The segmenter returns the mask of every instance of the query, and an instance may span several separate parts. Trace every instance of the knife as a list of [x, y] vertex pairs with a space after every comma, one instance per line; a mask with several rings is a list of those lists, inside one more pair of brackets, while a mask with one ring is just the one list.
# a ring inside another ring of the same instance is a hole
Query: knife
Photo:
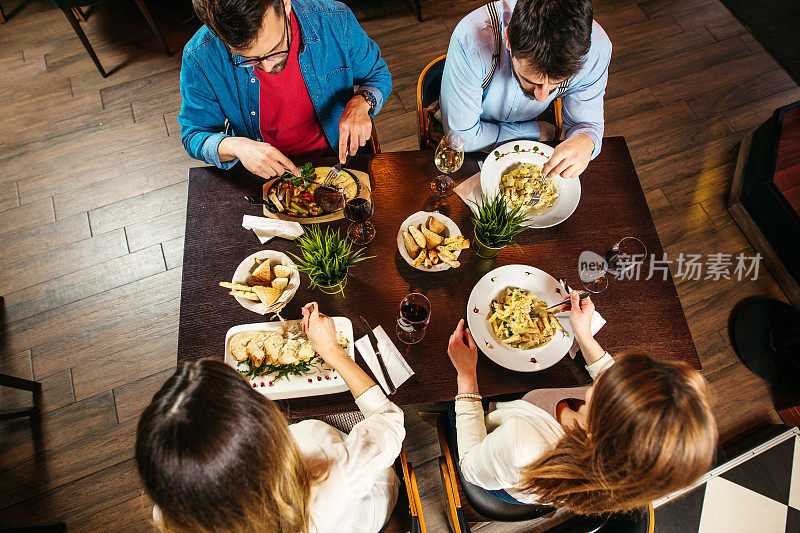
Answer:
[[375, 352], [377, 360], [384, 378], [389, 389], [389, 395], [395, 394], [396, 389], [390, 377], [378, 347], [378, 341], [370, 325], [363, 316], [359, 316], [359, 318], [366, 331], [368, 339]]

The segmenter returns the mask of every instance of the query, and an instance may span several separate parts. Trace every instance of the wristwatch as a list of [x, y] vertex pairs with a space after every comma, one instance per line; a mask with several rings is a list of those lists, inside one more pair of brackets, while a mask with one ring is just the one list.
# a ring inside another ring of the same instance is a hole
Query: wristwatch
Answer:
[[357, 96], [362, 96], [370, 106], [369, 115], [372, 116], [377, 106], [377, 100], [373, 93], [366, 89], [361, 89], [354, 94]]

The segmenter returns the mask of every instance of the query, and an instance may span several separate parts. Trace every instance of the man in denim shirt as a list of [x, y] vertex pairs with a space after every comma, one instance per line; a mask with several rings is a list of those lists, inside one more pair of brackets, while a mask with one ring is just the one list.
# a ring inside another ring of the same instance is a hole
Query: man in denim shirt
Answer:
[[[552, 125], [535, 120], [556, 97], [563, 97], [563, 120], [567, 139], [557, 146], [553, 155], [543, 169], [546, 174], [556, 173], [568, 178], [578, 176], [600, 151], [604, 128], [603, 102], [611, 53], [611, 42], [601, 27], [593, 21], [592, 0], [496, 0], [502, 44], [497, 48], [487, 6], [480, 7], [460, 21], [452, 35], [442, 79], [441, 106], [445, 130], [459, 133], [463, 137], [466, 151], [488, 150], [501, 143], [517, 139], [552, 140], [556, 129]], [[485, 91], [481, 84], [491, 71], [492, 56], [499, 53], [498, 64]]]
[[380, 109], [391, 91], [391, 76], [377, 46], [361, 28], [349, 8], [332, 0], [193, 0], [194, 10], [204, 25], [185, 46], [180, 79], [182, 107], [178, 116], [183, 144], [191, 156], [226, 170], [239, 161], [250, 171], [265, 178], [289, 172], [300, 175], [291, 157], [301, 163], [313, 158], [336, 153], [343, 162], [346, 152], [353, 154], [368, 141], [371, 133], [371, 119]]

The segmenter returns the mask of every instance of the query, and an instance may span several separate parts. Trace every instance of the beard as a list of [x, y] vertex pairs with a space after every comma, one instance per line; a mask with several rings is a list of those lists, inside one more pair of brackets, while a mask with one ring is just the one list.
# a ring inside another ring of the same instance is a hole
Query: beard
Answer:
[[523, 93], [525, 97], [535, 100], [536, 98], [534, 91], [530, 91], [524, 88], [520, 79], [512, 63], [511, 70], [518, 85]]
[[269, 72], [271, 74], [277, 74], [283, 71], [285, 68], [288, 62], [288, 54], [287, 57], [286, 57], [274, 66], [272, 68]]

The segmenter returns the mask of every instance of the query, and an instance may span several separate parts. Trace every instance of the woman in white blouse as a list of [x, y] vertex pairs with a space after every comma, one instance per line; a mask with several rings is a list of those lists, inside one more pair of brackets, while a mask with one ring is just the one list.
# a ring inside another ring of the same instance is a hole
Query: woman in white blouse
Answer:
[[576, 291], [571, 296], [570, 324], [587, 364], [587, 369], [595, 383], [589, 388], [534, 390], [519, 400], [490, 405], [490, 411], [485, 414], [479, 393], [476, 369], [477, 351], [469, 330], [463, 330], [463, 319], [450, 339], [448, 353], [458, 373], [458, 392], [455, 403], [455, 426], [460, 467], [465, 479], [512, 503], [534, 503], [564, 507], [581, 514], [597, 514], [631, 510], [645, 506], [651, 501], [690, 484], [707, 471], [713, 459], [717, 436], [716, 425], [710, 408], [706, 382], [698, 372], [685, 363], [653, 359], [643, 354], [621, 355], [615, 360], [601, 348], [589, 330], [594, 306], [589, 297], [581, 302]]
[[402, 411], [385, 397], [384, 393], [338, 344], [333, 320], [319, 312], [315, 302], [303, 307], [303, 329], [318, 354], [343, 377], [364, 417], [347, 435], [319, 420], [307, 420], [290, 425], [272, 401], [255, 392], [237, 371], [219, 361], [203, 360], [180, 366], [161, 388], [141, 416], [137, 432], [136, 455], [138, 468], [148, 494], [155, 501], [154, 516], [162, 532], [271, 532], [282, 533], [331, 532], [376, 533], [387, 522], [398, 496], [399, 481], [392, 467], [405, 435]]

